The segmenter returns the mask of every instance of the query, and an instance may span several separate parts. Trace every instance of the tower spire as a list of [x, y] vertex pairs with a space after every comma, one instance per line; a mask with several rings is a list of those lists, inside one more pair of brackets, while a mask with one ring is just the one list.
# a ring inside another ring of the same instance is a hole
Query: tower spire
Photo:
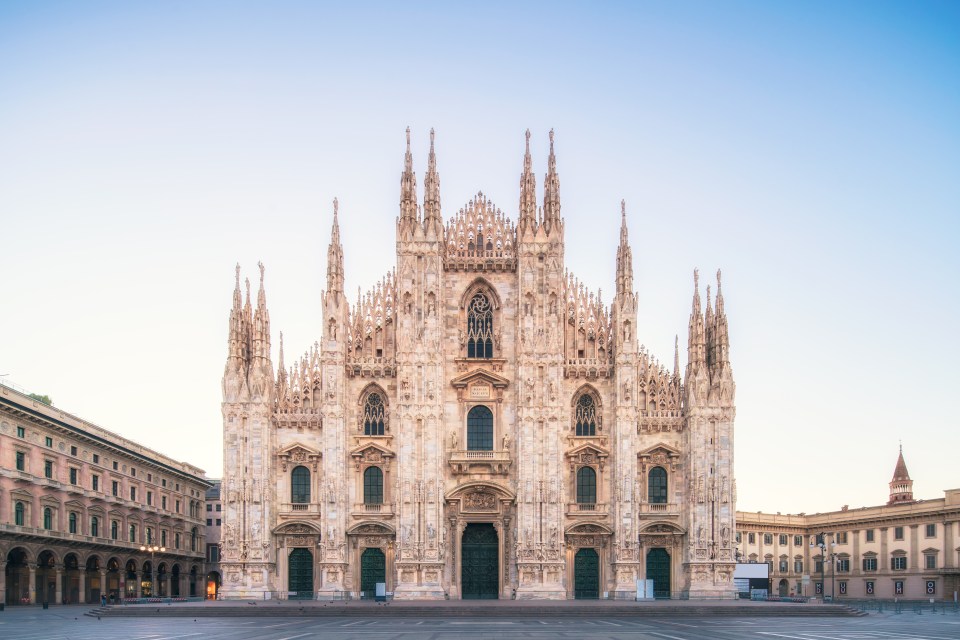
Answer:
[[535, 175], [532, 169], [532, 160], [530, 150], [530, 131], [528, 128], [525, 133], [526, 143], [522, 175], [520, 181], [520, 201], [518, 226], [521, 236], [528, 228], [535, 232], [537, 226], [537, 212]]
[[721, 270], [717, 269], [716, 311], [714, 332], [715, 350], [716, 348], [715, 359], [716, 363], [721, 365], [729, 363], [729, 339], [727, 318], [725, 314], [723, 296], [721, 288]]
[[404, 164], [404, 169], [401, 178], [401, 186], [400, 205], [401, 213], [400, 218], [401, 226], [411, 227], [418, 222], [419, 218], [416, 197], [416, 180], [413, 168], [413, 163], [411, 149], [410, 127], [406, 127], [406, 148]]
[[560, 221], [559, 179], [556, 169], [556, 160], [554, 148], [554, 131], [552, 128], [549, 133], [550, 147], [548, 159], [548, 171], [545, 178], [543, 210], [543, 222], [548, 234], [554, 225], [559, 225]]
[[253, 318], [252, 340], [253, 346], [253, 357], [268, 360], [270, 359], [270, 343], [269, 312], [267, 308], [264, 281], [265, 268], [262, 262], [258, 262], [258, 266], [260, 273], [260, 280], [256, 307]]
[[425, 229], [429, 229], [432, 225], [436, 233], [442, 234], [443, 225], [441, 213], [440, 190], [440, 179], [437, 171], [434, 141], [435, 135], [434, 128], [430, 129], [430, 147], [428, 157], [428, 168], [424, 178], [424, 201], [423, 208]]
[[625, 296], [633, 293], [633, 282], [632, 251], [629, 244], [626, 217], [625, 200], [621, 200], [621, 219], [620, 242], [617, 252], [616, 277], [617, 287], [617, 296], [622, 299]]
[[228, 368], [239, 369], [243, 355], [244, 334], [244, 330], [242, 310], [242, 295], [240, 285], [240, 272], [241, 268], [238, 262], [235, 269], [235, 288], [233, 294], [232, 308], [230, 313], [228, 345]]
[[691, 314], [689, 322], [688, 345], [688, 364], [692, 368], [696, 368], [705, 363], [704, 325], [699, 292], [699, 273], [697, 269], [694, 270], [694, 291]]
[[331, 235], [331, 240], [328, 249], [327, 276], [327, 294], [342, 294], [344, 284], [343, 261], [343, 255], [339, 229], [338, 216], [338, 199], [334, 197], [333, 204], [333, 221]]
[[912, 488], [913, 488], [913, 482], [907, 469], [903, 455], [901, 443], [897, 461], [892, 479], [889, 484], [890, 490], [888, 505], [907, 503], [911, 503], [914, 501]]

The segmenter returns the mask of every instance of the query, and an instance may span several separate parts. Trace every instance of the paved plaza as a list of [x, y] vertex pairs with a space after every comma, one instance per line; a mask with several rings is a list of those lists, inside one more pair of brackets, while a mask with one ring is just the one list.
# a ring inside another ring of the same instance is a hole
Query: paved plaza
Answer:
[[612, 640], [714, 640], [738, 639], [769, 640], [955, 640], [960, 637], [960, 616], [952, 612], [918, 615], [914, 613], [876, 613], [863, 617], [762, 618], [729, 616], [715, 617], [693, 617], [683, 616], [603, 619], [601, 610], [596, 617], [570, 618], [542, 617], [511, 618], [508, 613], [483, 618], [435, 617], [420, 619], [379, 617], [281, 618], [267, 616], [256, 618], [98, 618], [85, 616], [90, 607], [64, 606], [45, 611], [34, 607], [12, 607], [0, 613], [0, 637], [21, 640], [185, 640], [193, 639], [270, 640], [433, 640], [462, 638], [471, 640], [521, 638], [531, 639], [576, 638], [602, 638]]

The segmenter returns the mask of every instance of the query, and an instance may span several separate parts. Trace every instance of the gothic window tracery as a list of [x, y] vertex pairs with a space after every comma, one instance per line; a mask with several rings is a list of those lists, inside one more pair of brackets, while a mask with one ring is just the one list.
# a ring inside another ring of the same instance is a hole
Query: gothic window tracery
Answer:
[[488, 297], [483, 292], [478, 292], [472, 297], [467, 310], [467, 357], [488, 359], [493, 357], [494, 331], [493, 326], [493, 308]]
[[597, 429], [597, 417], [596, 404], [592, 396], [588, 393], [583, 393], [578, 399], [576, 403], [575, 414], [575, 430], [576, 436], [584, 437], [595, 436]]
[[292, 470], [291, 477], [291, 502], [298, 504], [310, 503], [310, 472], [305, 466], [297, 466]]
[[597, 502], [596, 472], [591, 466], [583, 466], [577, 470], [577, 504], [593, 504]]
[[380, 394], [376, 392], [372, 392], [367, 396], [364, 406], [362, 420], [364, 435], [373, 436], [384, 435], [386, 418], [385, 406], [382, 398]]
[[648, 475], [648, 502], [655, 504], [664, 504], [668, 502], [668, 486], [667, 473], [664, 468], [658, 466], [651, 469]]
[[493, 435], [493, 415], [490, 409], [483, 405], [479, 405], [472, 408], [468, 414], [467, 423], [467, 449], [474, 451], [492, 451], [494, 438]]

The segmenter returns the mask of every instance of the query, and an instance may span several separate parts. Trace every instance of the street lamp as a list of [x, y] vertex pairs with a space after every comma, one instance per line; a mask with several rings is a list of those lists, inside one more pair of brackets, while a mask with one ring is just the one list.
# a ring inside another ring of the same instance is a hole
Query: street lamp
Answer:
[[160, 552], [162, 553], [166, 551], [165, 547], [154, 545], [141, 545], [140, 548], [141, 552], [149, 552], [151, 556], [151, 596], [156, 597], [156, 579], [155, 581], [156, 572], [155, 553]]
[[[826, 539], [827, 532], [821, 532], [811, 539], [810, 545], [811, 549], [815, 547], [819, 548], [821, 552], [821, 598], [824, 598], [825, 586], [825, 573], [826, 551], [827, 547], [832, 548], [836, 546], [836, 542], [832, 539], [828, 546]], [[834, 588], [835, 586], [833, 582], [836, 573], [832, 570], [831, 601], [835, 600]], [[831, 550], [831, 560], [837, 555]]]

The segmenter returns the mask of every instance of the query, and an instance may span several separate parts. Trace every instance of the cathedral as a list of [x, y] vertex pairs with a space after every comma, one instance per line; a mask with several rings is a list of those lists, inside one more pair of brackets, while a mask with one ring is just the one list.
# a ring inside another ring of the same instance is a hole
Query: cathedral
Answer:
[[444, 222], [433, 130], [419, 203], [408, 128], [396, 231], [396, 264], [381, 280], [351, 303], [344, 290], [343, 252], [334, 200], [320, 340], [297, 362], [285, 364], [282, 333], [275, 365], [262, 264], [257, 299], [242, 291], [239, 265], [229, 322], [228, 355], [222, 383], [224, 444], [222, 563], [224, 598], [303, 597], [315, 598], [371, 597], [380, 582], [395, 599], [511, 599], [634, 598], [716, 598], [733, 596], [736, 496], [733, 462], [734, 386], [719, 271], [713, 301], [708, 285], [704, 306], [695, 270], [684, 372], [677, 343], [672, 370], [660, 364], [637, 340], [637, 299], [624, 205], [616, 263], [616, 293], [609, 305], [565, 268], [565, 241], [553, 131], [541, 200], [537, 195], [527, 131], [516, 223], [481, 192]]

